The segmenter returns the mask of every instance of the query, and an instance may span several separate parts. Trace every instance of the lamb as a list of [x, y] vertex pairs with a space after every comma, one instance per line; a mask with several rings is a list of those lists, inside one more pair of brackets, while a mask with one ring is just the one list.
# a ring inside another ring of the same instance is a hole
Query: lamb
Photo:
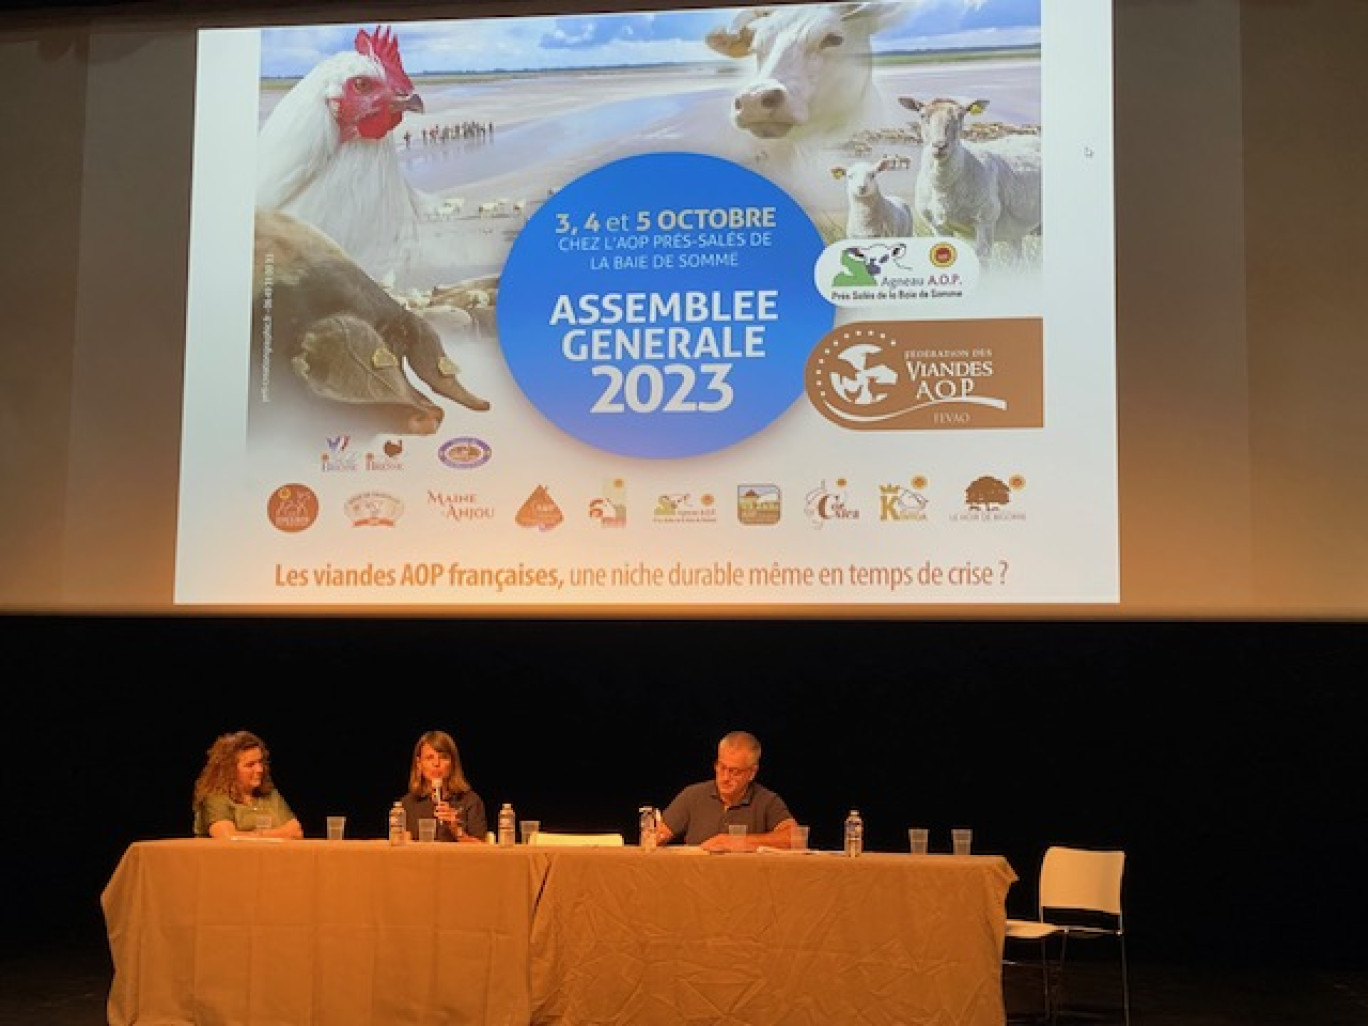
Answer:
[[906, 16], [908, 4], [872, 3], [832, 3], [811, 5], [753, 7], [737, 14], [729, 27], [711, 30], [705, 41], [715, 51], [731, 58], [756, 57], [755, 77], [732, 98], [731, 119], [734, 126], [762, 140], [827, 141], [864, 127], [881, 127], [885, 119], [884, 101], [874, 82], [871, 36]]
[[923, 151], [913, 198], [914, 214], [935, 234], [971, 238], [980, 262], [991, 259], [995, 242], [1006, 242], [1013, 259], [1020, 259], [1023, 238], [1041, 228], [1041, 158], [1039, 138], [1033, 135], [1013, 135], [981, 143], [968, 143], [962, 140], [964, 116], [981, 114], [989, 103], [979, 98], [966, 104], [942, 97], [924, 102], [912, 96], [901, 96], [898, 102], [919, 114]]
[[846, 234], [848, 238], [908, 237], [913, 234], [913, 216], [910, 204], [902, 197], [883, 193], [877, 181], [878, 174], [900, 166], [899, 158], [886, 156], [876, 163], [860, 161], [847, 167], [840, 165], [830, 168], [834, 178], [846, 181], [848, 200]]

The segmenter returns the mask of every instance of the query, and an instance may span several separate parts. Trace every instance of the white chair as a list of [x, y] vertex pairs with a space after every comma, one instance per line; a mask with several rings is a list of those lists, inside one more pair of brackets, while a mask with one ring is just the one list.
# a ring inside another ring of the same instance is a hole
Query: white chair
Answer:
[[[1125, 851], [1099, 851], [1051, 845], [1044, 854], [1038, 884], [1038, 920], [1007, 919], [1006, 939], [1010, 943], [1038, 946], [1045, 1014], [1050, 1023], [1058, 1023], [1065, 965], [1070, 940], [1115, 939], [1119, 950], [1122, 1008], [1125, 1026], [1130, 1026], [1128, 974], [1121, 893], [1125, 858]], [[1051, 961], [1047, 951], [1054, 939], [1058, 941], [1057, 956]]]
[[530, 846], [548, 846], [617, 847], [624, 846], [625, 842], [622, 833], [561, 833], [539, 830], [529, 841]]

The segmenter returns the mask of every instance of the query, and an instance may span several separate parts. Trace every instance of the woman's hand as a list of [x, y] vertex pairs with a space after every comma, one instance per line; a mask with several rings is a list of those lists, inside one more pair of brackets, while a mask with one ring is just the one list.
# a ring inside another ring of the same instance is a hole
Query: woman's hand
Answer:
[[434, 816], [442, 823], [446, 824], [452, 836], [458, 839], [462, 836], [458, 810], [445, 800], [434, 805]]

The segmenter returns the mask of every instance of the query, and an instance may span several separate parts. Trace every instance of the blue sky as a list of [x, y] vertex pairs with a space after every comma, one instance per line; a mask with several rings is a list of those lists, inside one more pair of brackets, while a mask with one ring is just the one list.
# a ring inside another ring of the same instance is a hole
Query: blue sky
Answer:
[[[667, 63], [719, 59], [702, 41], [710, 28], [729, 22], [739, 7], [702, 10], [596, 15], [573, 15], [388, 23], [397, 34], [405, 67], [411, 75], [444, 70], [471, 71], [536, 68], [569, 68], [618, 64]], [[909, 0], [907, 14], [898, 27], [876, 35], [876, 49], [1031, 44], [1040, 42], [1040, 0]], [[263, 75], [270, 77], [301, 75], [324, 57], [350, 47], [360, 26], [353, 23], [262, 30]]]

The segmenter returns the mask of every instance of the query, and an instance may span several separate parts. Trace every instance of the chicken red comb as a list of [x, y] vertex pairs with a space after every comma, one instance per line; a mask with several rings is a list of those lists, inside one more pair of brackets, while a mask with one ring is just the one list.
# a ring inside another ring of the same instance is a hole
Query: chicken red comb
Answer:
[[358, 31], [355, 41], [355, 49], [360, 55], [373, 57], [380, 61], [386, 72], [386, 76], [397, 89], [404, 93], [411, 93], [413, 89], [412, 83], [403, 67], [397, 39], [387, 27], [378, 26], [373, 34], [363, 29]]

